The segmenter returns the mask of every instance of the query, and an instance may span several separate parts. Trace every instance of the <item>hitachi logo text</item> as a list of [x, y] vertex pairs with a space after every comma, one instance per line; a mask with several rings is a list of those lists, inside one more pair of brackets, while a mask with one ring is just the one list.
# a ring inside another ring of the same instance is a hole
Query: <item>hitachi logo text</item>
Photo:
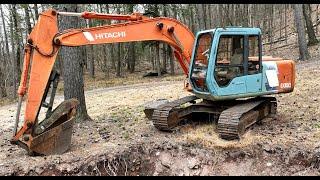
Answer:
[[105, 33], [95, 34], [95, 39], [99, 39], [114, 38], [119, 38], [123, 37], [122, 38], [126, 36], [126, 33], [124, 32], [115, 32], [111, 33]]

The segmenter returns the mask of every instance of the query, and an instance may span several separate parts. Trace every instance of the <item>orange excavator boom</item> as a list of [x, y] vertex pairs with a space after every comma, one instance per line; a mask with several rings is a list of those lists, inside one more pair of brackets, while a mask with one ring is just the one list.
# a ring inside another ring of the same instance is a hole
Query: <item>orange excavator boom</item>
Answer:
[[[45, 98], [46, 90], [48, 83], [60, 46], [74, 46], [93, 45], [122, 42], [149, 41], [160, 41], [169, 44], [173, 49], [174, 54], [178, 61], [184, 73], [188, 75], [189, 67], [193, 45], [195, 38], [193, 34], [185, 25], [174, 19], [162, 17], [154, 18], [149, 18], [139, 13], [134, 13], [130, 15], [123, 15], [105, 14], [89, 12], [77, 13], [60, 12], [50, 9], [40, 14], [38, 21], [29, 36], [27, 45], [25, 47], [25, 52], [23, 70], [20, 84], [18, 92], [19, 97], [19, 101], [13, 138], [11, 142], [15, 144], [19, 144], [30, 152], [34, 152], [42, 154], [50, 154], [64, 151], [68, 148], [54, 147], [52, 146], [59, 146], [56, 141], [60, 141], [62, 136], [53, 136], [61, 129], [57, 129], [56, 123], [48, 124], [42, 124], [40, 129], [48, 128], [56, 132], [52, 133], [42, 133], [45, 131], [39, 130], [41, 133], [35, 134], [35, 129], [39, 129], [38, 120], [41, 104]], [[75, 29], [69, 29], [62, 32], [58, 32], [58, 15], [72, 16], [76, 16], [88, 19], [102, 19], [123, 20], [127, 22], [122, 23], [95, 27]], [[63, 104], [62, 111], [55, 110], [55, 113], [62, 113], [64, 117], [60, 122], [60, 124], [66, 123], [75, 113], [75, 109], [77, 105], [77, 101], [69, 101]], [[28, 92], [23, 125], [17, 133], [17, 130], [22, 100], [27, 91]], [[44, 140], [48, 141], [46, 145], [42, 144]], [[66, 146], [69, 143], [63, 143], [62, 145]], [[27, 77], [30, 73], [29, 83]], [[29, 73], [29, 65], [31, 67]]]
[[64, 12], [58, 12], [59, 15], [70, 16], [74, 16], [81, 17], [85, 19], [103, 19], [108, 20], [106, 19], [113, 20], [121, 20], [134, 21], [146, 19], [150, 19], [148, 17], [144, 16], [140, 13], [133, 13], [130, 15], [109, 14], [98, 13], [94, 12], [88, 12], [86, 11], [82, 13]]

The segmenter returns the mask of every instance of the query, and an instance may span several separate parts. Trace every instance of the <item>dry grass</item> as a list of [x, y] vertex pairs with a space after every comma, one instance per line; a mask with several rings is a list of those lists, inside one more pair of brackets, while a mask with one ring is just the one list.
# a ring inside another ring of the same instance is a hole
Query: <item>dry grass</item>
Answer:
[[287, 94], [283, 94], [277, 95], [278, 103], [278, 117], [274, 120], [264, 120], [262, 126], [256, 126], [251, 130], [247, 131], [239, 141], [226, 141], [219, 138], [215, 125], [209, 124], [194, 126], [188, 126], [183, 129], [184, 134], [181, 138], [182, 141], [186, 141], [193, 144], [202, 146], [211, 149], [222, 148], [220, 149], [240, 148], [259, 143], [269, 143], [273, 145], [281, 144], [282, 146], [289, 147], [299, 147], [311, 150], [317, 147], [320, 147], [320, 118], [319, 120], [320, 114], [319, 104], [320, 100], [319, 95], [320, 90], [319, 81], [320, 83], [319, 69], [320, 63], [314, 60], [311, 60], [307, 62], [299, 62], [299, 70], [297, 70], [296, 84], [294, 92]]
[[249, 131], [239, 140], [228, 141], [226, 140], [221, 139], [218, 134], [216, 129], [216, 125], [212, 124], [205, 124], [207, 125], [203, 125], [196, 127], [188, 128], [184, 130], [186, 132], [181, 138], [182, 141], [185, 141], [192, 144], [199, 145], [208, 149], [227, 149], [240, 148], [245, 147], [259, 141], [260, 137], [255, 135]]
[[11, 104], [17, 101], [15, 99], [11, 99], [6, 97], [4, 98], [0, 98], [0, 106], [5, 106], [3, 105]]

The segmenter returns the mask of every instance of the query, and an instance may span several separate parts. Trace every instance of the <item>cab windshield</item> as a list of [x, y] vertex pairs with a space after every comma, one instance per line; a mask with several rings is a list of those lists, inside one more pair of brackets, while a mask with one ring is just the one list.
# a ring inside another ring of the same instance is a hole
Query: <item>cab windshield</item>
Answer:
[[212, 44], [213, 36], [212, 32], [207, 32], [209, 33], [204, 33], [198, 36], [194, 58], [191, 75], [191, 81], [196, 89], [202, 91], [208, 91], [206, 83], [206, 79], [208, 67], [208, 65], [210, 57], [211, 48]]

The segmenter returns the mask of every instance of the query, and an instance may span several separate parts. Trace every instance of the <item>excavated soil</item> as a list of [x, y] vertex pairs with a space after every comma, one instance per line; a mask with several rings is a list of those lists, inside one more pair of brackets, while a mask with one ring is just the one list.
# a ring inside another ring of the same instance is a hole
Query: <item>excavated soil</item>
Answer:
[[[278, 95], [278, 113], [276, 117], [265, 119], [259, 124], [252, 126], [239, 141], [226, 141], [219, 139], [214, 122], [195, 121], [184, 123], [172, 133], [160, 132], [153, 127], [152, 123], [148, 121], [143, 112], [144, 103], [162, 98], [173, 100], [189, 95], [183, 88], [183, 81], [158, 82], [101, 89], [86, 92], [86, 98], [88, 111], [93, 121], [88, 121], [76, 124], [73, 129], [72, 146], [68, 152], [62, 155], [31, 157], [27, 155], [26, 151], [10, 144], [9, 140], [11, 136], [16, 108], [16, 104], [9, 105], [0, 107], [0, 175], [268, 175], [320, 175], [319, 165], [320, 155], [320, 111], [319, 107], [320, 77], [320, 62], [314, 60], [297, 64], [297, 81], [294, 93]], [[62, 101], [63, 97], [57, 96], [56, 104]]]

